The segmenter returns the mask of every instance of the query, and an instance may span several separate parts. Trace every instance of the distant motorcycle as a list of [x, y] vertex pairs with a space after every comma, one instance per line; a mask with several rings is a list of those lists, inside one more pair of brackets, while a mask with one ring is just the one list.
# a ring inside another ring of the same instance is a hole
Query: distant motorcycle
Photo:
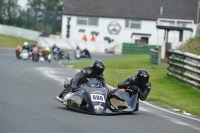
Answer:
[[80, 49], [76, 49], [74, 53], [76, 54], [74, 55], [76, 59], [85, 58], [90, 58], [91, 60], [91, 55], [89, 51], [86, 49], [85, 48], [82, 52]]
[[16, 58], [18, 59], [22, 58], [20, 57], [21, 51], [22, 49], [20, 45], [19, 45], [15, 48]]
[[22, 58], [20, 56], [21, 52], [20, 51], [16, 51], [16, 58], [18, 59]]
[[21, 51], [20, 57], [21, 59], [28, 60], [29, 58], [29, 54], [28, 50], [24, 49]]
[[39, 59], [39, 53], [37, 52], [32, 52], [32, 58], [33, 62], [37, 62]]
[[53, 50], [53, 58], [56, 60], [62, 59], [66, 59], [70, 60], [70, 58], [69, 53], [65, 53], [63, 50], [59, 49], [55, 50]]
[[48, 55], [43, 55], [42, 51], [41, 53], [40, 51], [38, 60], [41, 61], [48, 61], [50, 64], [51, 60], [51, 55], [52, 57], [51, 53], [46, 54]]
[[31, 57], [33, 62], [37, 62], [39, 59], [39, 55], [40, 51], [39, 47], [35, 45], [36, 46], [33, 45], [31, 49]]

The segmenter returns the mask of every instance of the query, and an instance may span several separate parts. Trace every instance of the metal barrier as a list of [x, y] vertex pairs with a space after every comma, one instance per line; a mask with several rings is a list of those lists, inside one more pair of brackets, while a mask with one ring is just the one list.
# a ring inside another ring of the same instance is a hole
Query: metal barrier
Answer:
[[160, 57], [160, 53], [158, 49], [159, 48], [153, 48], [149, 51], [151, 52], [150, 55], [151, 56], [150, 59], [150, 63], [152, 64], [159, 65], [160, 63], [160, 59], [161, 61]]
[[200, 89], [200, 56], [195, 55], [187, 52], [182, 52], [178, 50], [170, 50], [169, 52], [170, 54], [168, 63], [169, 65], [168, 69], [168, 73], [166, 73], [170, 76], [176, 77], [177, 78], [184, 82], [188, 83]]
[[127, 43], [123, 43], [122, 49], [122, 53], [125, 54], [150, 54], [150, 50], [151, 48], [155, 48], [157, 46], [155, 45], [151, 45], [143, 44], [139, 44]]

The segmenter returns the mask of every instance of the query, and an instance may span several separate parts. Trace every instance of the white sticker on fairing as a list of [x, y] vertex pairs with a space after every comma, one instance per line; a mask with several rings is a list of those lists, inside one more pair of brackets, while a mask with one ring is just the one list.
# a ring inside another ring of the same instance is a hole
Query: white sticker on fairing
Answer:
[[91, 96], [91, 100], [94, 102], [104, 102], [105, 104], [105, 100], [103, 95], [95, 94], [90, 94]]
[[83, 73], [86, 73], [85, 69], [84, 71], [83, 69]]

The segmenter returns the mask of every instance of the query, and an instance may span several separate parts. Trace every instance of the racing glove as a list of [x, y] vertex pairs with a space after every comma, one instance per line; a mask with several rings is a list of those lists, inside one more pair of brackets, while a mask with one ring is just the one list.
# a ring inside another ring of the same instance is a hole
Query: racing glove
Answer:
[[133, 85], [132, 88], [134, 92], [139, 92], [140, 90], [140, 88], [135, 85]]
[[131, 86], [128, 86], [126, 89], [127, 92], [129, 92], [133, 93], [133, 90]]
[[131, 92], [132, 93], [140, 93], [141, 92], [139, 87], [138, 87], [135, 85], [131, 85], [127, 87], [126, 90], [127, 91]]
[[76, 86], [72, 85], [71, 88], [72, 88], [72, 92], [75, 92], [79, 90], [80, 89]]
[[118, 84], [118, 88], [127, 88], [125, 87], [129, 86], [130, 83], [128, 82], [122, 82]]

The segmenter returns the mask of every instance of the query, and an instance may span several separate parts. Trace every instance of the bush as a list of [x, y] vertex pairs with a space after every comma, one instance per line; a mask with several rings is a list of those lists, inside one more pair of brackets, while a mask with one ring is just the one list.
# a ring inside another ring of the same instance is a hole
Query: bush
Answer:
[[196, 55], [200, 55], [200, 37], [194, 37], [196, 38], [191, 38], [189, 39], [184, 43], [178, 47], [178, 51], [179, 50], [183, 52], [188, 52]]

